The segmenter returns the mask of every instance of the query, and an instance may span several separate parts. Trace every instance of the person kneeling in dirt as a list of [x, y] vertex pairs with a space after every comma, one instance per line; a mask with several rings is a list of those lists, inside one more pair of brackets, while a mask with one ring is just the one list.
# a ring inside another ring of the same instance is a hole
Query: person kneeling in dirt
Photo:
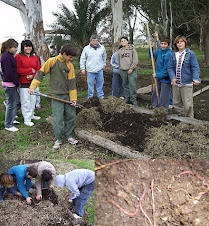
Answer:
[[55, 180], [55, 184], [59, 187], [64, 187], [65, 185], [69, 188], [66, 198], [66, 200], [73, 203], [75, 207], [75, 214], [73, 214], [75, 218], [79, 218], [83, 217], [84, 213], [84, 209], [85, 205], [88, 200], [94, 189], [95, 174], [93, 171], [86, 169], [77, 169], [63, 175], [60, 175], [56, 176]]
[[42, 198], [42, 190], [47, 189], [53, 188], [52, 181], [55, 176], [56, 172], [54, 166], [50, 163], [45, 161], [41, 161], [37, 163], [33, 163], [32, 165], [37, 171], [37, 176], [35, 179], [36, 194], [36, 198], [37, 200], [41, 200]]
[[72, 132], [75, 126], [76, 120], [76, 112], [75, 107], [77, 99], [77, 93], [75, 75], [74, 67], [72, 63], [71, 63], [73, 56], [76, 56], [76, 52], [73, 47], [69, 45], [65, 45], [61, 50], [61, 52], [58, 56], [48, 59], [45, 63], [37, 73], [32, 82], [29, 88], [28, 93], [33, 94], [35, 89], [39, 86], [43, 79], [45, 75], [50, 74], [50, 85], [51, 91], [54, 97], [69, 101], [70, 100], [73, 104], [64, 103], [56, 100], [52, 100], [53, 125], [54, 133], [55, 133], [56, 141], [53, 147], [55, 149], [59, 149], [62, 143], [63, 135], [63, 131], [66, 138], [70, 144], [76, 144], [78, 141], [72, 138]]
[[21, 197], [21, 193], [17, 191], [17, 190], [13, 188], [14, 186], [14, 180], [12, 176], [8, 173], [2, 173], [0, 176], [0, 203], [4, 202], [3, 201], [3, 196], [6, 191], [9, 193], [11, 193], [15, 195], [17, 195]]
[[[31, 178], [35, 178], [37, 175], [37, 170], [33, 166], [23, 165], [15, 165], [17, 166], [13, 166], [9, 171], [9, 175], [10, 173], [13, 177], [16, 183], [14, 187], [13, 187], [16, 191], [21, 193], [21, 194], [26, 200], [27, 204], [31, 204], [31, 199], [32, 199], [27, 193], [28, 190], [30, 194], [32, 191], [31, 184], [32, 186]], [[26, 184], [23, 183], [27, 182], [26, 183]]]

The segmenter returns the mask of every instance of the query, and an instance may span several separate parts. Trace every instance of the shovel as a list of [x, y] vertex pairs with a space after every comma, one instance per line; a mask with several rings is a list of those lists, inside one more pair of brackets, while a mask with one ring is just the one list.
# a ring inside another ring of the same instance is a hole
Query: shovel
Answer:
[[[69, 104], [72, 106], [73, 106], [73, 103], [72, 101], [64, 100], [63, 99], [51, 96], [38, 92], [35, 92], [31, 95], [41, 96], [51, 99], [61, 102]], [[79, 104], [77, 104], [73, 107], [81, 108], [80, 109], [84, 108], [85, 107]]]

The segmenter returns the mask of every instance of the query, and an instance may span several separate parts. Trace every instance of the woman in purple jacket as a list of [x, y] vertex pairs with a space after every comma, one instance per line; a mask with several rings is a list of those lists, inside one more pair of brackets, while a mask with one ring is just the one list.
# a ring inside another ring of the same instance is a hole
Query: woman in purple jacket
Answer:
[[7, 41], [2, 44], [1, 53], [1, 58], [2, 78], [2, 84], [5, 94], [7, 101], [5, 117], [5, 122], [4, 124], [7, 131], [15, 132], [19, 130], [13, 125], [13, 124], [15, 120], [15, 117], [17, 110], [18, 94], [17, 89], [19, 86], [19, 78], [17, 72], [16, 65], [16, 61], [14, 57], [14, 56], [17, 51], [18, 46], [18, 42], [13, 39], [8, 39]]

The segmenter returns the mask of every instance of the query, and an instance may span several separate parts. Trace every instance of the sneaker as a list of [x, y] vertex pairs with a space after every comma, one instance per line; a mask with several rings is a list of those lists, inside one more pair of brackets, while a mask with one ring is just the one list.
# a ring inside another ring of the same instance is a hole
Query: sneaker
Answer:
[[59, 149], [62, 143], [57, 140], [54, 145], [53, 148], [54, 149]]
[[6, 107], [7, 105], [7, 101], [3, 101], [4, 106]]
[[13, 126], [14, 127], [6, 128], [4, 129], [11, 132], [17, 132], [18, 130], [18, 128], [17, 128]]
[[78, 140], [77, 140], [73, 138], [68, 138], [68, 143], [73, 144], [74, 144], [74, 145], [78, 143]]
[[16, 120], [15, 121], [14, 119], [13, 124], [20, 124], [20, 122]]
[[126, 99], [122, 96], [119, 98], [122, 100]]
[[26, 122], [24, 122], [25, 125], [30, 126], [30, 127], [34, 125], [34, 123], [30, 121]]
[[82, 217], [74, 213], [73, 215], [75, 219], [81, 219]]
[[37, 104], [36, 107], [36, 109], [41, 109], [41, 105], [39, 104]]
[[42, 118], [39, 116], [35, 116], [35, 115], [31, 117], [31, 119], [36, 120], [40, 120]]

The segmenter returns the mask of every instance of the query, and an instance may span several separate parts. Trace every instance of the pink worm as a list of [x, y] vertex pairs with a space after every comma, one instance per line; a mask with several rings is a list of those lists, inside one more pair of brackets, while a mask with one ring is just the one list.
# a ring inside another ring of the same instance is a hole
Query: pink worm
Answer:
[[139, 212], [139, 204], [137, 205], [136, 210], [134, 213], [130, 213], [126, 210], [122, 208], [119, 204], [117, 204], [112, 200], [106, 200], [111, 203], [121, 210], [123, 212], [129, 216], [133, 217], [134, 216]]
[[142, 196], [140, 197], [139, 206], [140, 204], [140, 209], [142, 213], [143, 215], [144, 213], [144, 215], [148, 220], [151, 226], [155, 226], [154, 225], [149, 217], [144, 211], [142, 206], [142, 202], [144, 199], [146, 192], [146, 187], [144, 181], [142, 184], [144, 188], [144, 190]]
[[148, 220], [151, 226], [155, 226], [154, 225], [151, 220], [148, 216], [144, 211], [142, 206], [142, 202], [144, 199], [146, 192], [146, 187], [144, 181], [142, 184], [144, 188], [144, 190], [142, 196], [140, 197], [139, 204], [138, 204], [135, 212], [134, 213], [130, 213], [126, 210], [121, 207], [121, 206], [117, 204], [112, 200], [106, 200], [111, 203], [121, 210], [123, 212], [128, 215], [132, 217], [136, 215], [139, 211], [139, 206], [142, 213]]
[[181, 175], [188, 174], [194, 175], [195, 177], [201, 181], [202, 181], [203, 185], [208, 187], [209, 189], [209, 184], [205, 182], [204, 178], [203, 178], [196, 173], [188, 170], [189, 171], [184, 171], [177, 175], [179, 176], [176, 177], [180, 177]]

